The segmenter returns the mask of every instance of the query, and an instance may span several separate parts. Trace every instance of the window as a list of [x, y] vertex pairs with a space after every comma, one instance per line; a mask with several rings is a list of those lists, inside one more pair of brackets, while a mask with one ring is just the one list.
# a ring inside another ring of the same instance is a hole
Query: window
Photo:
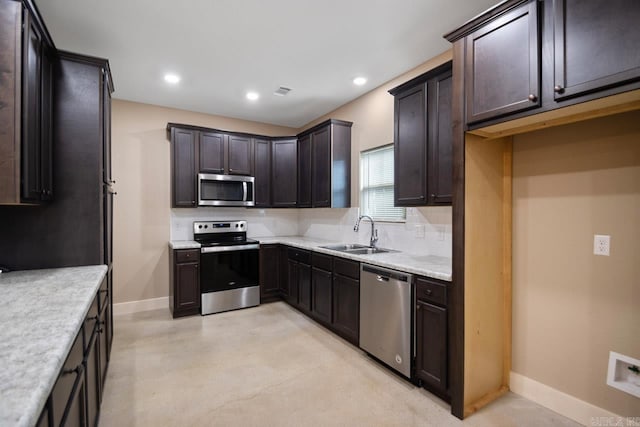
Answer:
[[376, 220], [380, 221], [399, 222], [404, 222], [406, 217], [405, 208], [399, 207], [394, 207], [394, 153], [393, 144], [367, 151], [361, 153], [360, 162], [360, 200], [361, 214], [370, 216]]

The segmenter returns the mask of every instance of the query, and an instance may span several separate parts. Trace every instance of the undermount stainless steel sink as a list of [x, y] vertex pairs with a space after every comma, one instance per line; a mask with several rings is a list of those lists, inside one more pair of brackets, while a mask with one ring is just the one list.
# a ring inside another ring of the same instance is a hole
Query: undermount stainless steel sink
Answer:
[[350, 251], [355, 249], [368, 248], [368, 246], [359, 244], [339, 244], [335, 245], [321, 246], [321, 248], [323, 248], [338, 251]]
[[396, 252], [398, 252], [393, 250], [375, 247], [375, 248], [366, 247], [364, 248], [355, 249], [347, 251], [343, 251], [351, 254], [364, 255], [380, 253]]
[[359, 244], [341, 244], [337, 245], [320, 246], [323, 248], [352, 254], [360, 255], [364, 255], [380, 253], [397, 252], [393, 250], [368, 246]]

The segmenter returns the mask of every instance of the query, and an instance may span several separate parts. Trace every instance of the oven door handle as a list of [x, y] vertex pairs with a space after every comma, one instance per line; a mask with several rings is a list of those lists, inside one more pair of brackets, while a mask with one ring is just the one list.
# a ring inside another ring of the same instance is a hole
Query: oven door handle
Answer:
[[205, 254], [205, 253], [228, 252], [235, 251], [250, 250], [259, 249], [259, 244], [249, 244], [245, 245], [228, 246], [214, 247], [201, 247], [201, 253]]

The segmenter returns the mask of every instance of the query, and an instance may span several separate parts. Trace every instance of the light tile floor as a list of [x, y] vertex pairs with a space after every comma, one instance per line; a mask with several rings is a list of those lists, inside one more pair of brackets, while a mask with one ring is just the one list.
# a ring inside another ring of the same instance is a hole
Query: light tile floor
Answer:
[[476, 426], [578, 426], [574, 422], [511, 392], [463, 422], [449, 414], [449, 407], [441, 400], [395, 375], [362, 352], [282, 302], [247, 309], [202, 317], [196, 316], [173, 320], [168, 310], [158, 310], [115, 317], [115, 337], [102, 407], [100, 427], [115, 426]]

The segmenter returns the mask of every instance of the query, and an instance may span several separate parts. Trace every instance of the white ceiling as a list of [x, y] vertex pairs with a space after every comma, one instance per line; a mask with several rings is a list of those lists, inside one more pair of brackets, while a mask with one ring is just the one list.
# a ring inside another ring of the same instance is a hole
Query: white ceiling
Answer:
[[[449, 43], [442, 36], [494, 4], [496, 0], [198, 0], [36, 0], [57, 48], [109, 59], [115, 84], [115, 98], [288, 126], [298, 128], [418, 65], [449, 48]], [[162, 78], [168, 71], [180, 75], [182, 79], [177, 86], [169, 86]], [[282, 85], [294, 89], [285, 97], [274, 96], [273, 91]], [[365, 76], [369, 81], [361, 88], [351, 82], [355, 76]], [[260, 93], [260, 99], [253, 103], [244, 96], [250, 90]]]

